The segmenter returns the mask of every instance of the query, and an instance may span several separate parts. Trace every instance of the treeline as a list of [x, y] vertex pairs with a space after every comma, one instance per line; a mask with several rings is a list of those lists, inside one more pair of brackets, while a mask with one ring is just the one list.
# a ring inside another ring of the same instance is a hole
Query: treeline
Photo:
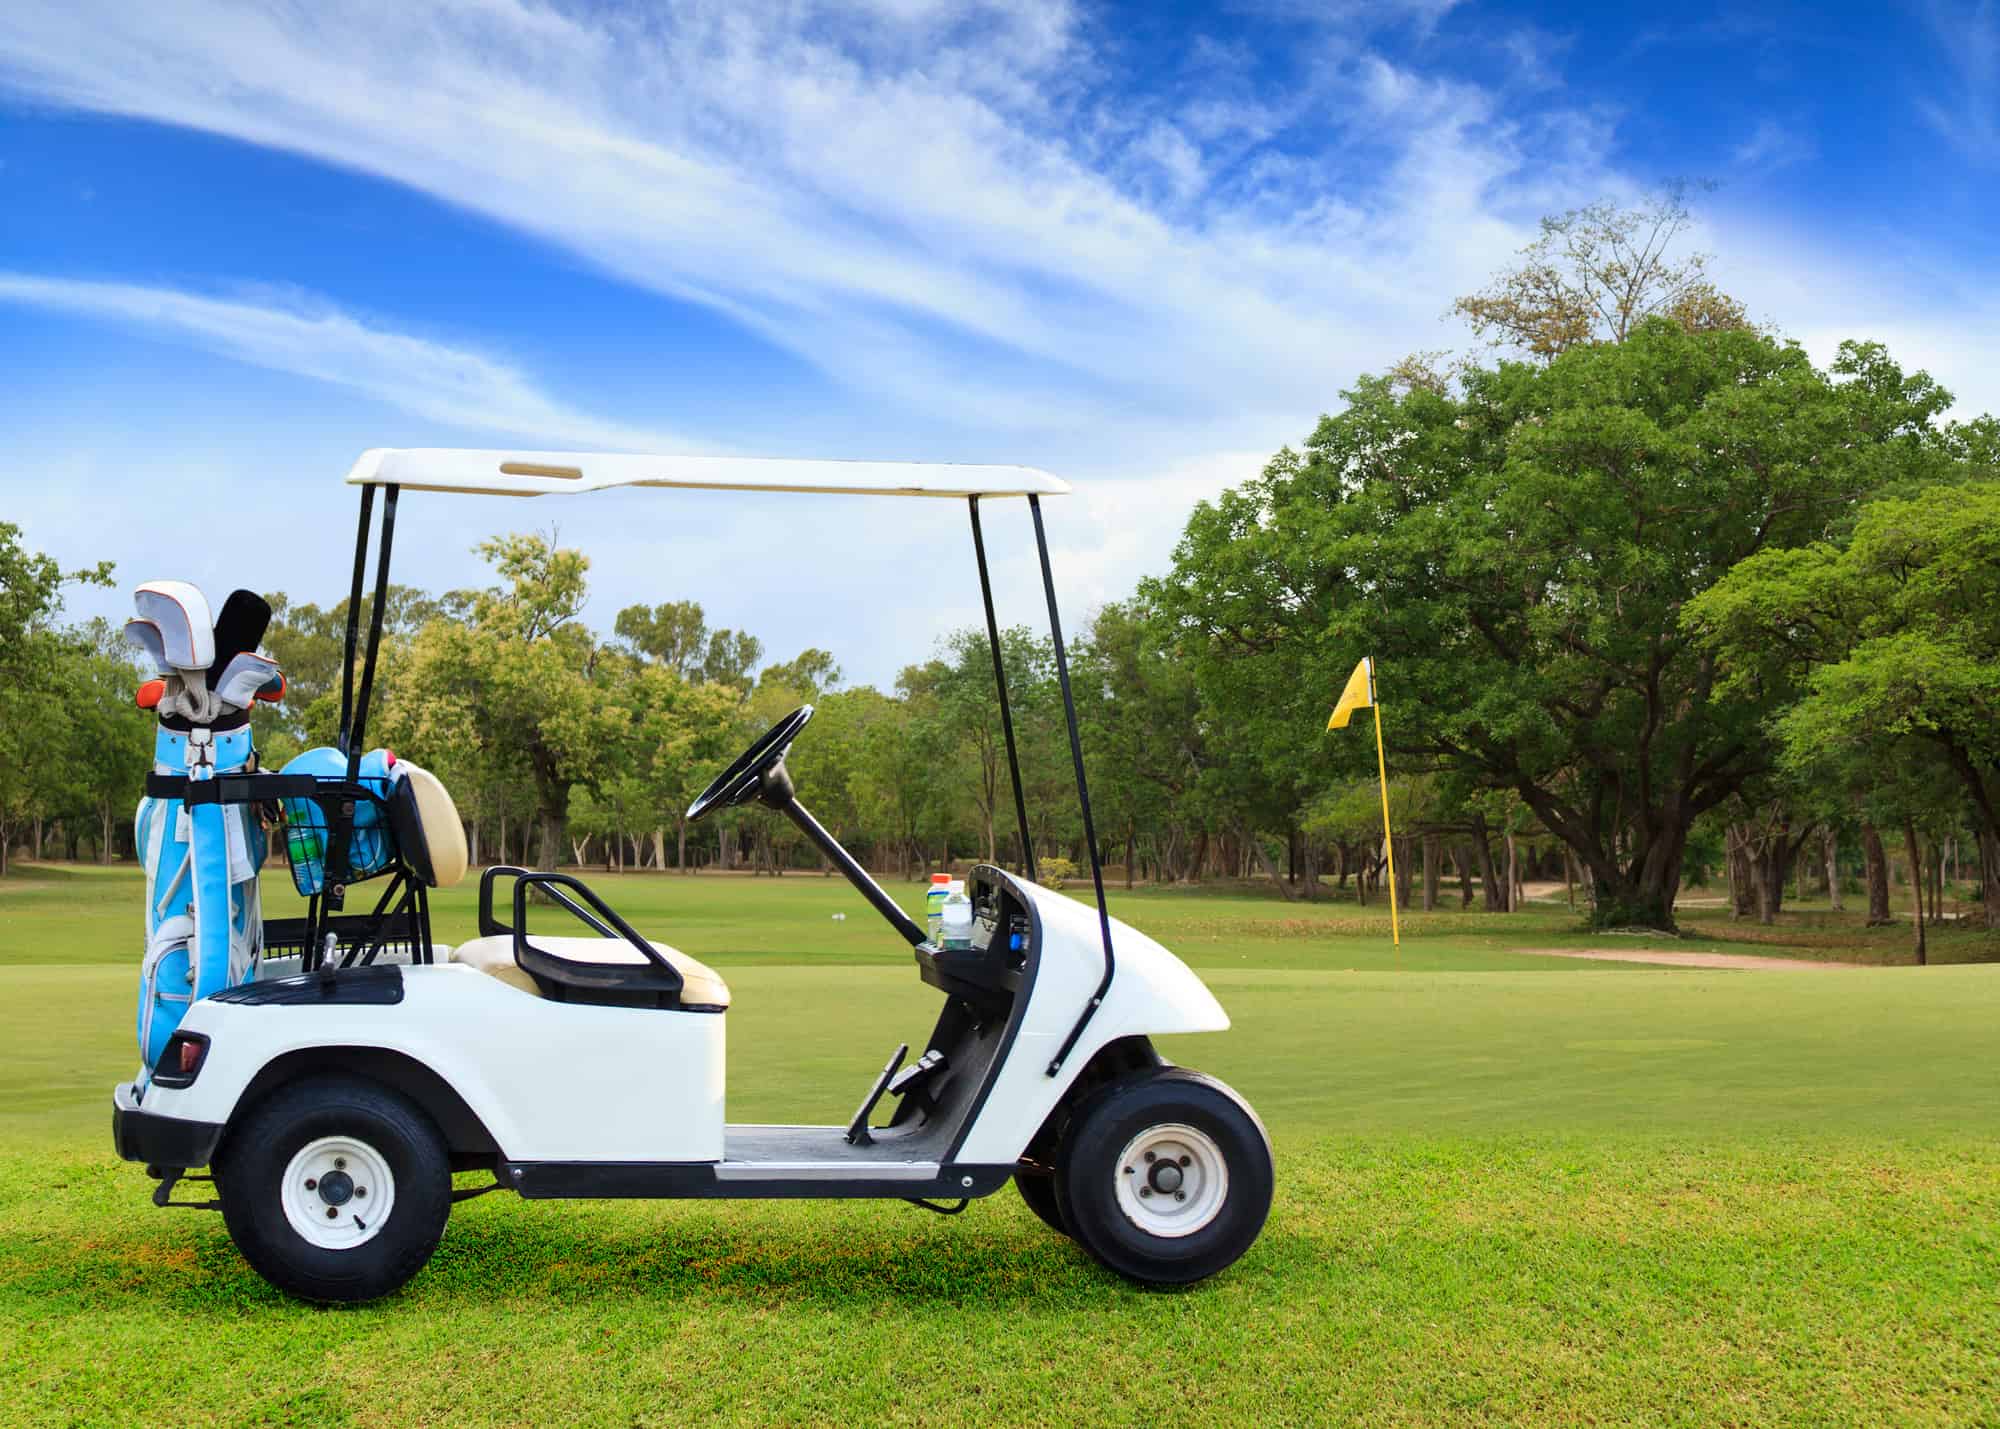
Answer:
[[[1875, 343], [1846, 343], [1827, 367], [1765, 330], [1673, 248], [1688, 213], [1674, 193], [1634, 211], [1599, 206], [1549, 219], [1518, 265], [1456, 306], [1493, 350], [1453, 361], [1423, 353], [1356, 385], [1303, 442], [1191, 514], [1169, 570], [1092, 615], [1070, 654], [1103, 859], [1119, 878], [1262, 878], [1286, 897], [1374, 896], [1386, 871], [1368, 736], [1322, 732], [1328, 707], [1363, 654], [1377, 659], [1404, 900], [1516, 907], [1526, 881], [1561, 880], [1597, 924], [1669, 927], [1684, 882], [1719, 880], [1740, 916], [1769, 920], [1805, 881], [1888, 920], [1891, 849], [1917, 890], [1915, 937], [1962, 877], [1991, 927], [2000, 913], [2000, 423], [1952, 418], [1952, 396]], [[774, 663], [751, 634], [710, 628], [692, 601], [623, 610], [609, 633], [583, 624], [587, 561], [535, 534], [485, 542], [491, 585], [452, 593], [393, 590], [375, 741], [434, 767], [454, 789], [480, 859], [787, 870], [818, 861], [786, 822], [745, 810], [689, 830], [681, 812], [722, 763], [796, 702], [820, 707], [791, 761], [804, 801], [872, 867], [911, 873], [963, 858], [1021, 860], [985, 632], [956, 632], [887, 690], [843, 687], [834, 653], [812, 649]], [[48, 734], [71, 752], [15, 760], [26, 725], [0, 731], [0, 841], [50, 826], [85, 844], [128, 812], [137, 777], [110, 763], [148, 744], [122, 711]], [[1046, 870], [1085, 861], [1049, 644], [1025, 629], [1003, 636], [1036, 851]], [[293, 681], [286, 707], [256, 714], [267, 765], [333, 733], [343, 608], [282, 601], [267, 644]], [[45, 705], [84, 715], [130, 682], [103, 630], [64, 631], [10, 592], [8, 659], [71, 682]], [[53, 589], [65, 575], [10, 543], [7, 569]], [[12, 673], [0, 699], [38, 704]]]

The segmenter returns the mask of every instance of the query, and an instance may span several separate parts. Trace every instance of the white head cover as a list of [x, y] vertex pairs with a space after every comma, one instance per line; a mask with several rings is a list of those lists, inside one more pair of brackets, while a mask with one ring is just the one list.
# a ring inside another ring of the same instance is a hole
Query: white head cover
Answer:
[[[192, 584], [179, 581], [147, 581], [138, 587], [134, 598], [139, 618], [155, 627], [165, 663], [175, 670], [207, 670], [214, 660], [213, 616], [204, 594]], [[134, 641], [151, 654], [151, 645]], [[133, 640], [131, 625], [127, 626], [127, 639]]]
[[168, 660], [161, 630], [152, 620], [135, 618], [125, 623], [124, 632], [125, 642], [143, 654], [156, 674], [164, 676], [173, 673], [173, 666]]
[[237, 655], [223, 668], [213, 693], [226, 705], [239, 710], [248, 709], [259, 691], [280, 677], [280, 669], [276, 662], [253, 652], [245, 652]]

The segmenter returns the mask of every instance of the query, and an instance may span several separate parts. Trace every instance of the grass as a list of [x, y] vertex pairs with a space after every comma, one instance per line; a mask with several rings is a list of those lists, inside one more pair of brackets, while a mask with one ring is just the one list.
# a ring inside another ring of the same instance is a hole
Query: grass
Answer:
[[[1148, 892], [1116, 900], [1120, 913], [1200, 966], [1237, 1023], [1231, 1035], [1177, 1040], [1167, 1054], [1225, 1077], [1257, 1105], [1278, 1147], [1280, 1196], [1262, 1241], [1234, 1271], [1182, 1295], [1141, 1294], [1098, 1271], [1004, 1192], [947, 1221], [892, 1204], [524, 1203], [499, 1195], [461, 1206], [433, 1266], [388, 1303], [335, 1313], [284, 1302], [240, 1263], [215, 1217], [154, 1211], [142, 1175], [108, 1153], [106, 1090], [130, 1069], [138, 887], [129, 870], [37, 871], [0, 889], [0, 1419], [10, 1423], [313, 1423], [1136, 1423], [2000, 1423], [2000, 1058], [2000, 967], [1875, 968], [1825, 975], [1674, 971], [1516, 956], [1506, 949], [1589, 944], [1562, 911], [1417, 917], [1399, 960], [1352, 905], [1287, 906], [1233, 893]], [[832, 881], [629, 877], [605, 885], [632, 921], [721, 966], [732, 983], [730, 1116], [740, 1120], [843, 1117], [892, 1042], [922, 1033], [935, 1001], [853, 895]], [[1861, 961], [1892, 938], [1829, 923], [1800, 930]], [[469, 894], [440, 905], [442, 935], [464, 936]], [[1702, 921], [1705, 951], [1733, 946], [1729, 923]]]

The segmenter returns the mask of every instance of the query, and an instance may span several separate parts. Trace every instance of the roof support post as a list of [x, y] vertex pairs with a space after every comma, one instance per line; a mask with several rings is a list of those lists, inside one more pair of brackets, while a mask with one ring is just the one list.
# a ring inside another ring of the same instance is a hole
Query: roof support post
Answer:
[[991, 587], [979, 510], [979, 496], [973, 495], [968, 498], [977, 565], [996, 683], [1000, 713], [1016, 812], [1022, 861], [1029, 882], [1038, 881], [1012, 719], [1000, 637]]
[[1062, 696], [1102, 939], [1104, 971], [1097, 989], [1046, 1069], [1048, 1076], [1056, 1076], [1109, 990], [1115, 972], [1115, 958], [1075, 706], [1068, 672], [1056, 593], [1039, 498], [1032, 494], [1027, 497], [1032, 515], [1049, 614], [1059, 686]]
[[341, 711], [339, 729], [339, 745], [344, 753], [348, 748], [353, 706], [354, 664], [356, 655], [361, 599], [363, 595], [369, 534], [376, 486], [369, 484], [362, 487], [343, 651]]
[[[346, 779], [351, 786], [357, 782], [383, 628], [399, 486], [386, 486], [373, 601], [363, 667], [350, 721], [343, 719], [342, 748], [347, 760]], [[353, 798], [344, 798], [330, 818], [324, 865], [322, 907], [326, 910], [342, 909], [351, 867], [349, 859], [356, 806]], [[343, 683], [343, 703], [353, 674], [353, 648], [358, 625], [359, 598], [364, 569], [369, 504], [364, 494], [361, 541], [358, 545], [353, 593], [350, 602], [347, 639], [347, 661]]]

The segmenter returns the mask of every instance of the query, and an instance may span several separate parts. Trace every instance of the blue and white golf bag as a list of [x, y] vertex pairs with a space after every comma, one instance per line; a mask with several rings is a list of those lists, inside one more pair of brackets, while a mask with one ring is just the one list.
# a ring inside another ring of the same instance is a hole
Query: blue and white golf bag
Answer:
[[[258, 881], [265, 841], [253, 805], [150, 796], [141, 800], [135, 816], [135, 844], [146, 870], [145, 946], [137, 1013], [137, 1038], [148, 1074], [192, 1002], [254, 977], [261, 953], [263, 930]], [[149, 656], [161, 679], [147, 688], [158, 714], [153, 773], [199, 782], [256, 768], [248, 711], [252, 701], [282, 692], [282, 676], [274, 663], [253, 653], [269, 619], [269, 606], [247, 591], [233, 594], [214, 623], [202, 592], [183, 582], [147, 582], [134, 597], [139, 615], [126, 626], [127, 641]]]

